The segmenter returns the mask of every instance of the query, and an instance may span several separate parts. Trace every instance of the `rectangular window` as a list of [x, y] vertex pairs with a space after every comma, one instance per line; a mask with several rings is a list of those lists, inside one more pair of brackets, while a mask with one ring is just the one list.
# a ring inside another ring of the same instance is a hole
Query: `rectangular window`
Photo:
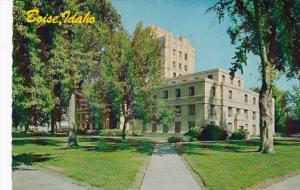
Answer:
[[173, 75], [173, 77], [176, 77], [176, 72], [174, 72]]
[[244, 113], [245, 119], [248, 119], [248, 110], [244, 110]]
[[208, 75], [209, 80], [210, 79], [213, 79], [213, 75]]
[[176, 63], [177, 62], [173, 61], [173, 68], [176, 68]]
[[180, 133], [181, 129], [181, 123], [182, 122], [178, 121], [176, 122], [175, 123], [175, 133]]
[[179, 51], [179, 58], [182, 59], [182, 53], [183, 52]]
[[232, 115], [232, 107], [228, 107], [228, 117], [231, 117]]
[[188, 54], [186, 52], [184, 58], [187, 62], [188, 58]]
[[225, 82], [226, 78], [225, 80], [225, 75], [222, 75], [222, 82], [225, 83]]
[[188, 71], [188, 66], [186, 64], [184, 67], [185, 72], [186, 71]]
[[249, 102], [248, 101], [248, 96], [249, 95], [245, 94], [245, 103]]
[[182, 67], [182, 64], [180, 62], [179, 64], [179, 68], [181, 71]]
[[230, 83], [233, 84], [233, 78], [231, 76], [230, 80]]
[[176, 89], [175, 92], [176, 98], [180, 98], [181, 96], [181, 90], [180, 89]]
[[194, 128], [195, 126], [195, 122], [191, 121], [188, 121], [188, 129]]
[[163, 93], [164, 99], [168, 99], [168, 91], [166, 90], [167, 91], [163, 91]]
[[237, 115], [241, 114], [240, 113], [240, 109], [238, 107], [237, 109]]
[[256, 99], [257, 98], [253, 97], [253, 105], [256, 105]]
[[173, 56], [176, 56], [176, 49], [173, 49]]
[[181, 106], [175, 106], [175, 108], [176, 116], [179, 117], [181, 116]]
[[215, 106], [214, 105], [210, 105], [210, 115], [215, 115]]
[[189, 105], [189, 115], [195, 115], [195, 105]]
[[253, 112], [253, 120], [256, 120], [256, 112]]
[[211, 96], [215, 97], [216, 95], [216, 88], [215, 87], [211, 87]]
[[194, 96], [195, 94], [195, 90], [194, 86], [190, 86], [192, 87], [189, 87], [189, 96]]
[[230, 91], [229, 89], [229, 100], [231, 100], [233, 96], [232, 93], [231, 89]]
[[238, 80], [238, 86], [241, 87], [241, 82], [242, 81]]

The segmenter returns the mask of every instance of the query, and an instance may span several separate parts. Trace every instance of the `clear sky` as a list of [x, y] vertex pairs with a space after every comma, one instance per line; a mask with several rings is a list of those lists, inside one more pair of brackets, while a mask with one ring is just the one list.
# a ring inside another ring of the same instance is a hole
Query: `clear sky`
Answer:
[[[126, 30], [130, 33], [132, 33], [137, 22], [142, 21], [145, 26], [153, 25], [155, 24], [171, 32], [175, 35], [184, 36], [190, 39], [192, 46], [196, 48], [196, 71], [201, 71], [214, 68], [221, 68], [226, 69], [230, 68], [233, 55], [234, 55], [234, 47], [231, 45], [229, 37], [226, 32], [227, 29], [230, 23], [226, 21], [226, 22], [219, 24], [213, 12], [205, 13], [207, 9], [214, 4], [215, 0], [111, 0], [112, 3], [122, 17], [122, 22]], [[248, 64], [244, 69], [244, 74], [245, 84], [246, 88], [260, 86], [258, 76], [258, 68], [257, 64], [259, 60], [258, 57], [249, 55]], [[283, 76], [276, 84], [280, 89], [291, 89], [293, 84], [299, 84], [299, 80], [291, 80], [287, 81]]]

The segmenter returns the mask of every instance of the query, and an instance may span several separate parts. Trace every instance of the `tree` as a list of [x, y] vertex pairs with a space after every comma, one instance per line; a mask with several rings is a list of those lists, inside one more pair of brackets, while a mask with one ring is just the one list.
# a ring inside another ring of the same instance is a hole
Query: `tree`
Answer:
[[243, 65], [247, 64], [247, 53], [250, 52], [260, 57], [259, 67], [262, 84], [259, 94], [260, 122], [260, 144], [259, 151], [270, 153], [274, 152], [272, 128], [272, 87], [274, 74], [278, 71], [285, 71], [288, 77], [292, 77], [299, 76], [300, 62], [300, 54], [299, 50], [300, 42], [299, 28], [300, 16], [299, 7], [300, 9], [300, 1], [288, 1], [274, 0], [270, 1], [260, 0], [221, 0], [208, 10], [216, 12], [221, 23], [226, 14], [230, 17], [233, 26], [229, 27], [227, 31], [231, 39], [231, 43], [236, 46], [236, 52], [234, 56], [231, 71], [232, 77], [238, 69], [243, 73]]
[[278, 132], [284, 132], [287, 119], [290, 113], [289, 104], [288, 93], [289, 92], [278, 89], [275, 85], [272, 88], [274, 101], [275, 117], [275, 131]]
[[300, 87], [295, 85], [289, 93], [288, 96], [289, 94], [289, 99], [292, 105], [292, 111], [291, 109], [292, 114], [292, 118], [296, 120], [300, 120]]

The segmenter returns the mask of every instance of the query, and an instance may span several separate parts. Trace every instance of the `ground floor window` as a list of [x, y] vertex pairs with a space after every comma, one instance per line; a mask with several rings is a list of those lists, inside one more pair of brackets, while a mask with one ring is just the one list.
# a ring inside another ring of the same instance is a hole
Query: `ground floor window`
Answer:
[[157, 130], [157, 125], [158, 124], [154, 123], [152, 125], [152, 132], [156, 132]]
[[188, 129], [194, 128], [195, 126], [195, 122], [189, 121], [188, 124]]
[[175, 133], [180, 133], [181, 129], [181, 123], [182, 122], [178, 121], [176, 122], [175, 123]]

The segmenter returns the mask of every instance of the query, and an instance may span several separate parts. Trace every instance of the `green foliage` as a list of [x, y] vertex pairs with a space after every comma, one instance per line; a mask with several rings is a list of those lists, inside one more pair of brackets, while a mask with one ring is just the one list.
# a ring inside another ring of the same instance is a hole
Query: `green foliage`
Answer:
[[190, 130], [184, 134], [184, 136], [189, 138], [189, 141], [194, 141], [195, 139], [199, 139], [202, 131], [204, 129], [202, 128], [190, 128], [192, 129], [188, 129]]
[[289, 114], [289, 107], [288, 92], [286, 91], [282, 91], [274, 86], [272, 87], [273, 93], [273, 97], [275, 101], [274, 103], [275, 109], [275, 131], [278, 132], [284, 132], [284, 126], [285, 128], [287, 118]]
[[184, 142], [184, 138], [181, 136], [172, 136], [168, 138], [168, 142], [171, 143]]
[[227, 135], [227, 133], [224, 129], [214, 125], [210, 125], [210, 124], [204, 127], [201, 133], [198, 137], [199, 140], [209, 141], [216, 140], [225, 140]]
[[105, 130], [100, 130], [100, 131], [99, 135], [102, 136], [122, 136], [122, 129], [103, 129]]
[[291, 117], [294, 119], [299, 120], [300, 120], [300, 86], [293, 86], [292, 90], [289, 93], [289, 99], [292, 105], [292, 111], [291, 109], [292, 115]]
[[244, 130], [239, 130], [234, 132], [231, 134], [231, 135], [230, 139], [233, 140], [244, 140], [246, 138], [247, 132]]

